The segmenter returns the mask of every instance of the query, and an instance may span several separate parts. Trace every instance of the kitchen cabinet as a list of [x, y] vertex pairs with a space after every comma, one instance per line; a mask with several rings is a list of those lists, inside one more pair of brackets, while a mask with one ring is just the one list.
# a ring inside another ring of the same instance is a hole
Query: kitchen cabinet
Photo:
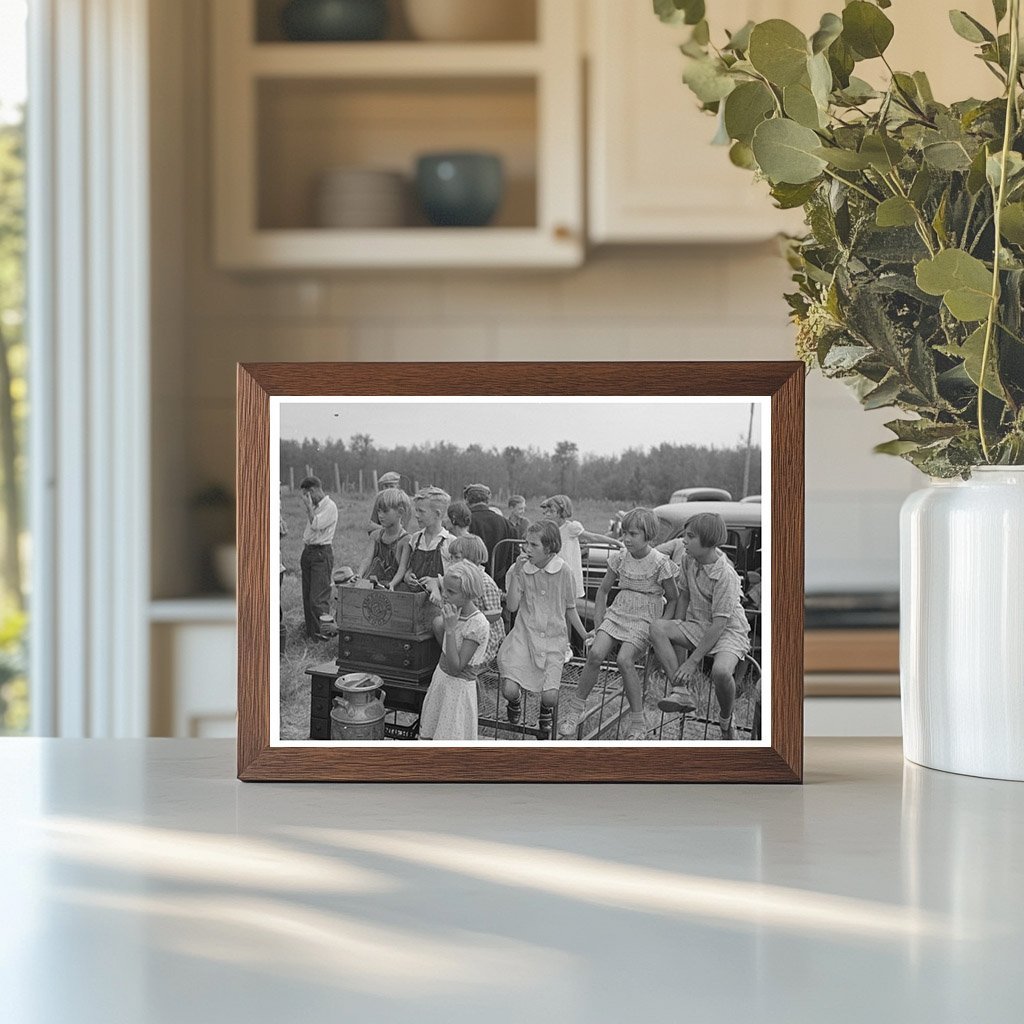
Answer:
[[[588, 0], [588, 216], [590, 240], [595, 243], [752, 241], [804, 229], [801, 211], [776, 211], [764, 183], [754, 182], [751, 174], [729, 163], [727, 148], [709, 144], [716, 131], [716, 120], [699, 111], [696, 100], [680, 80], [684, 63], [677, 46], [689, 36], [689, 27], [663, 25], [653, 14], [648, 0]], [[885, 11], [897, 30], [887, 57], [895, 68], [927, 71], [937, 98], [945, 102], [968, 97], [997, 95], [998, 82], [972, 56], [972, 45], [954, 34], [945, 11], [926, 0], [903, 0]], [[820, 0], [708, 0], [708, 14], [713, 39], [723, 39], [723, 29], [736, 30], [748, 20], [785, 18], [809, 35], [816, 30], [822, 12], [844, 6]], [[876, 60], [858, 64], [857, 74], [877, 85], [888, 77], [883, 63]], [[971, 0], [958, 6], [987, 24], [993, 20], [990, 0]]]
[[[535, 5], [535, 38], [485, 42], [425, 43], [403, 36], [370, 42], [293, 42], [280, 38], [275, 0], [220, 0], [212, 6], [213, 112], [212, 116], [214, 249], [217, 265], [228, 269], [276, 269], [366, 267], [533, 267], [578, 265], [583, 257], [582, 70], [578, 4], [561, 0], [521, 0]], [[490, 151], [502, 157], [506, 183], [504, 199], [494, 224], [482, 228], [430, 227], [410, 197], [402, 227], [356, 228], [319, 227], [313, 197], [325, 173], [341, 168], [399, 172], [410, 186], [417, 156], [425, 152]]]
[[[588, 219], [590, 239], [593, 243], [750, 241], [767, 239], [781, 231], [798, 231], [803, 223], [799, 211], [777, 211], [771, 202], [766, 184], [753, 182], [751, 174], [729, 163], [727, 148], [709, 144], [716, 131], [716, 120], [703, 113], [681, 79], [684, 61], [677, 47], [689, 36], [690, 27], [664, 25], [653, 15], [650, 3], [615, 0], [589, 0], [588, 103]], [[821, 9], [821, 0], [737, 0], [726, 5], [708, 4], [713, 37], [721, 37], [723, 28], [737, 29], [750, 19], [785, 17], [805, 26], [799, 9]]]

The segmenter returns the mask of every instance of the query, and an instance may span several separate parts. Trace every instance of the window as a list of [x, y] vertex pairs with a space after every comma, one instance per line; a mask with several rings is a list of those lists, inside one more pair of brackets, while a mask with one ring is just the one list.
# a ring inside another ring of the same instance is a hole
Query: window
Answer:
[[26, 562], [28, 554], [25, 508], [25, 454], [27, 411], [25, 319], [25, 174], [26, 26], [27, 6], [25, 0], [0, 0], [0, 734], [25, 733], [29, 725], [27, 665]]

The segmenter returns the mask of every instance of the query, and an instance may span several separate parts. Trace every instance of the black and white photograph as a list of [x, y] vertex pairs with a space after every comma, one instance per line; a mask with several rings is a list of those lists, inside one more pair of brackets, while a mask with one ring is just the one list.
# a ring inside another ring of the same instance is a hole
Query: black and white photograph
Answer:
[[271, 736], [273, 745], [578, 743], [766, 746], [770, 743], [770, 460], [763, 444], [771, 435], [767, 397], [272, 397], [270, 402], [271, 480], [278, 482], [278, 501], [271, 501], [271, 565], [280, 568], [271, 584]]

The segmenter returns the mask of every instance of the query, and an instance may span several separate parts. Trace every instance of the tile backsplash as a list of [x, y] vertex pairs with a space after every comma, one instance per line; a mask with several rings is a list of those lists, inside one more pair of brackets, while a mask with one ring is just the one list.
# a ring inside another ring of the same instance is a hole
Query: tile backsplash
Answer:
[[[788, 283], [787, 265], [767, 245], [624, 249], [593, 253], [587, 265], [573, 272], [390, 272], [302, 277], [238, 277], [214, 271], [204, 259], [189, 260], [185, 287], [187, 372], [184, 383], [186, 461], [196, 483], [231, 478], [233, 472], [234, 370], [235, 361], [347, 359], [366, 360], [529, 360], [792, 359], [792, 331], [781, 296]], [[915, 470], [897, 460], [871, 454], [872, 445], [885, 438], [886, 411], [867, 415], [841, 385], [810, 376], [807, 400], [807, 584], [812, 590], [895, 588], [898, 578], [898, 509], [905, 495], [919, 483]]]

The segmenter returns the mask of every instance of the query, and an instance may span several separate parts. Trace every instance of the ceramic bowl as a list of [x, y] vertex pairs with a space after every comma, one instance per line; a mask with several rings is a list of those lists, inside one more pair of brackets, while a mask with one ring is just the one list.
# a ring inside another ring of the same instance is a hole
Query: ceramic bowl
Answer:
[[502, 160], [496, 154], [477, 152], [447, 152], [422, 155], [417, 161], [416, 176], [416, 190], [420, 203], [429, 222], [435, 226], [475, 227], [487, 225], [498, 211], [504, 194], [504, 176]]
[[281, 23], [285, 38], [294, 41], [367, 41], [382, 38], [386, 30], [388, 18], [387, 0], [291, 0], [281, 12]]

